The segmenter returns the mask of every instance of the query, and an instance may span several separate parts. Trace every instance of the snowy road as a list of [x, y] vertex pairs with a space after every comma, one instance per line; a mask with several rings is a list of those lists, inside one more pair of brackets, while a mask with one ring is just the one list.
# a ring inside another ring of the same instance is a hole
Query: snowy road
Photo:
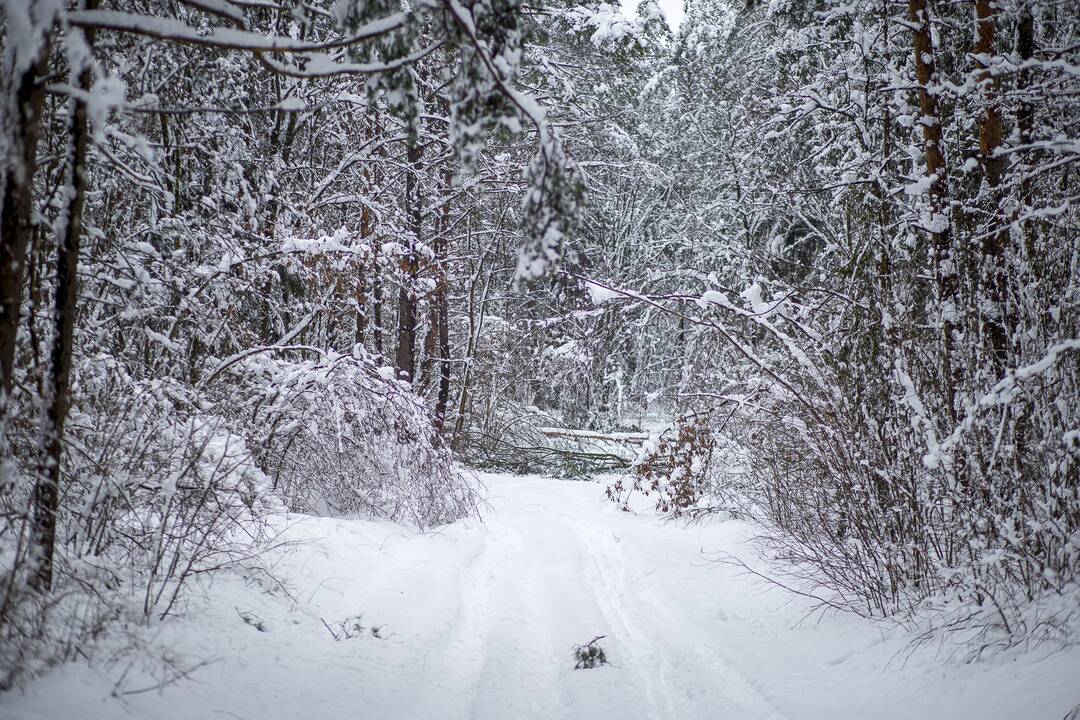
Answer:
[[[659, 718], [799, 719], [888, 718], [1062, 718], [1080, 699], [1080, 652], [969, 664], [946, 662], [925, 649], [905, 660], [905, 638], [850, 616], [804, 619], [807, 602], [709, 561], [709, 553], [730, 552], [752, 561], [748, 525], [731, 521], [688, 527], [660, 522], [650, 515], [622, 513], [603, 501], [601, 485], [528, 477], [484, 476], [491, 504], [482, 521], [463, 522], [425, 536], [386, 523], [295, 517], [288, 536], [305, 542], [282, 556], [273, 573], [289, 587], [288, 596], [260, 574], [220, 579], [189, 607], [191, 619], [165, 624], [160, 639], [174, 650], [179, 664], [214, 658], [182, 684], [117, 698], [110, 695], [114, 682], [81, 666], [70, 666], [35, 682], [25, 693], [0, 698], [0, 717], [24, 720], [43, 718], [237, 718], [259, 720], [294, 718], [387, 720]], [[572, 647], [599, 635], [612, 665], [595, 670], [573, 670]], [[361, 614], [366, 631], [359, 637], [334, 642], [325, 626]], [[133, 667], [122, 689], [139, 690], [151, 684]], [[265, 633], [240, 619], [257, 617]]]
[[[737, 670], [702, 624], [716, 625], [716, 608], [709, 608], [701, 581], [701, 558], [694, 539], [682, 533], [642, 533], [650, 524], [612, 512], [598, 512], [596, 486], [537, 479], [504, 479], [492, 483], [492, 506], [479, 553], [469, 562], [460, 580], [462, 620], [448, 643], [427, 659], [425, 676], [446, 692], [426, 694], [408, 716], [478, 718], [540, 717], [707, 717], [716, 707], [744, 718], [784, 718], [764, 692]], [[605, 634], [604, 646], [615, 667], [596, 672], [574, 672], [571, 646]]]

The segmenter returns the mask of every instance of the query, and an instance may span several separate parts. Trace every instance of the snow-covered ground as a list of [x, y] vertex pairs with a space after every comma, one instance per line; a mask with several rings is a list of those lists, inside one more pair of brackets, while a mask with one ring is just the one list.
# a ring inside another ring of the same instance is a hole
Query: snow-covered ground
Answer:
[[[387, 523], [292, 516], [288, 537], [301, 541], [273, 562], [273, 573], [288, 586], [288, 595], [255, 571], [221, 577], [189, 606], [186, 618], [163, 624], [157, 644], [171, 649], [178, 668], [213, 661], [158, 691], [135, 667], [119, 687], [135, 694], [112, 695], [122, 664], [101, 672], [76, 663], [56, 670], [20, 690], [0, 697], [0, 717], [22, 720], [179, 719], [412, 719], [629, 718], [967, 719], [1062, 719], [1080, 700], [1080, 652], [1030, 653], [965, 665], [933, 647], [909, 653], [909, 638], [854, 617], [830, 615], [805, 620], [809, 602], [709, 561], [710, 553], [729, 552], [754, 563], [748, 524], [729, 520], [688, 527], [618, 511], [604, 500], [600, 484], [485, 475], [490, 504], [482, 521], [461, 522], [423, 536]], [[598, 635], [612, 665], [574, 671], [572, 647]], [[363, 635], [335, 642], [326, 627], [362, 613]]]

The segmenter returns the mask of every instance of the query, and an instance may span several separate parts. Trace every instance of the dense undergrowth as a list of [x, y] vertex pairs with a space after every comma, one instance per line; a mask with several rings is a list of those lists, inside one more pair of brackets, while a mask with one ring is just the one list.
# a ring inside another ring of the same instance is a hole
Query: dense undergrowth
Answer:
[[88, 657], [97, 638], [137, 632], [185, 609], [188, 589], [216, 572], [259, 561], [259, 555], [280, 543], [272, 521], [287, 511], [385, 518], [423, 529], [474, 514], [478, 495], [435, 433], [429, 411], [406, 385], [384, 377], [365, 356], [333, 356], [306, 363], [285, 362], [262, 354], [234, 364], [213, 383], [196, 389], [167, 379], [135, 380], [116, 361], [100, 355], [79, 364], [65, 452], [62, 496], [57, 517], [53, 591], [45, 597], [32, 586], [33, 550], [26, 542], [36, 457], [34, 424], [18, 422], [9, 435], [15, 455], [4, 466], [6, 489], [0, 497], [0, 579], [0, 683], [6, 688], [56, 662]]

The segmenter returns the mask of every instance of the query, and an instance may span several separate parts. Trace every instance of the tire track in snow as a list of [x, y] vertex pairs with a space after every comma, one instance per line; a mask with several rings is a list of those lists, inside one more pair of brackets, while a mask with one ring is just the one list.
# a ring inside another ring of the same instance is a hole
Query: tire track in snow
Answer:
[[[557, 675], [552, 666], [554, 654], [544, 613], [542, 585], [536, 575], [536, 568], [541, 567], [522, 532], [493, 512], [483, 527], [484, 547], [460, 574], [457, 582], [459, 599], [457, 628], [442, 648], [429, 657], [426, 670], [428, 687], [435, 692], [421, 698], [410, 717], [421, 718], [557, 718], [561, 696]], [[523, 697], [528, 699], [527, 706], [520, 705]]]
[[[424, 686], [407, 718], [456, 720], [596, 717], [608, 710], [607, 699], [615, 698], [622, 717], [681, 720], [727, 716], [748, 720], [784, 719], [760, 688], [714, 648], [722, 624], [706, 625], [684, 612], [678, 597], [654, 587], [666, 574], [664, 565], [636, 551], [636, 544], [647, 540], [592, 500], [586, 502], [572, 485], [538, 478], [518, 478], [500, 497], [492, 498], [492, 510], [482, 528], [483, 544], [478, 553], [456, 573], [458, 604], [452, 630], [425, 659]], [[571, 670], [570, 645], [606, 632], [614, 667], [582, 674]], [[648, 573], [642, 574], [641, 556], [648, 559]], [[616, 529], [625, 536], [617, 543], [611, 533]]]
[[457, 590], [456, 622], [448, 637], [438, 639], [441, 643], [426, 655], [424, 673], [426, 681], [408, 717], [417, 719], [439, 717], [449, 720], [472, 717], [477, 686], [485, 658], [480, 650], [486, 643], [490, 627], [490, 599], [494, 577], [492, 555], [498, 551], [493, 539], [493, 530], [489, 521], [482, 528], [482, 547], [461, 570], [456, 580]]
[[[675, 717], [671, 691], [664, 674], [655, 674], [649, 671], [648, 658], [656, 654], [655, 643], [628, 618], [619, 599], [628, 592], [624, 574], [620, 566], [602, 562], [579, 528], [570, 523], [590, 561], [584, 576], [603, 613], [614, 631], [612, 639], [622, 648], [626, 664], [637, 677], [645, 692], [646, 700], [649, 706], [649, 718]], [[661, 688], [656, 688], [656, 680], [660, 680]]]
[[[593, 577], [594, 591], [606, 613], [627, 637], [626, 643], [631, 662], [644, 665], [633, 669], [646, 682], [657, 717], [677, 718], [714, 717], [718, 708], [739, 709], [732, 717], [782, 720], [789, 717], [778, 709], [757, 684], [743, 674], [734, 662], [711, 648], [707, 641], [715, 634], [716, 628], [698, 628], [674, 611], [679, 604], [670, 597], [657, 597], [655, 593], [639, 590], [628, 578], [628, 570], [636, 567], [632, 555], [623, 547], [618, 547], [608, 532], [592, 529], [579, 522], [572, 524], [583, 546], [589, 553], [596, 571]], [[660, 680], [657, 688], [650, 680], [654, 674]], [[661, 698], [664, 712], [659, 711]], [[655, 697], [657, 690], [663, 698]]]

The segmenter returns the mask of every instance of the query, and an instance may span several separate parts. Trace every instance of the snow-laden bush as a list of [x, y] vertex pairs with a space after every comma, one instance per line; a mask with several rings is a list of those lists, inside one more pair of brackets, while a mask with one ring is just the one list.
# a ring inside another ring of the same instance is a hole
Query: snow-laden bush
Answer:
[[303, 512], [362, 513], [428, 528], [475, 512], [476, 490], [455, 470], [449, 449], [442, 445], [424, 403], [407, 387], [360, 355], [322, 356], [320, 361], [286, 361], [258, 353], [230, 362], [217, 376], [219, 383], [196, 387], [167, 378], [137, 379], [107, 354], [83, 359], [76, 369], [74, 402], [67, 428], [54, 563], [53, 593], [45, 595], [31, 588], [30, 577], [35, 564], [27, 545], [28, 522], [39, 461], [33, 411], [21, 411], [10, 435], [13, 458], [5, 464], [0, 520], [0, 687], [7, 687], [53, 663], [92, 653], [93, 639], [120, 627], [118, 619], [131, 627], [158, 620], [181, 609], [191, 581], [254, 556], [270, 540], [263, 518], [286, 507]]
[[[754, 508], [769, 527], [768, 546], [782, 562], [774, 570], [827, 605], [869, 616], [894, 615], [922, 629], [962, 629], [975, 648], [1049, 639], [1068, 643], [1079, 619], [1075, 600], [1080, 574], [1080, 449], [1075, 428], [1080, 424], [1080, 370], [1074, 341], [1032, 353], [988, 388], [981, 378], [965, 378], [963, 406], [955, 422], [945, 401], [938, 367], [920, 365], [898, 353], [894, 362], [820, 368], [820, 374], [788, 372], [789, 392], [759, 393], [755, 412], [743, 411], [729, 428], [729, 437], [742, 448]], [[870, 357], [871, 348], [849, 339], [850, 345]]]
[[111, 358], [100, 355], [80, 363], [76, 373], [75, 400], [67, 427], [60, 502], [57, 519], [52, 593], [47, 596], [32, 589], [29, 576], [35, 564], [27, 545], [27, 523], [38, 460], [32, 434], [13, 433], [14, 461], [7, 467], [7, 491], [0, 495], [4, 523], [0, 530], [0, 688], [51, 663], [90, 653], [88, 642], [118, 619], [137, 625], [177, 612], [186, 587], [198, 577], [253, 555], [264, 537], [262, 518], [268, 508], [268, 483], [241, 436], [230, 431], [227, 422], [195, 399], [189, 388], [168, 380], [136, 380]]
[[670, 429], [661, 434], [652, 436], [645, 443], [638, 458], [627, 476], [618, 479], [606, 489], [607, 497], [624, 509], [628, 509], [629, 497], [636, 492], [648, 497], [655, 495], [655, 505], [657, 512], [674, 516], [687, 515], [692, 516], [715, 511], [721, 501], [728, 506], [727, 493], [716, 481], [713, 464], [716, 447], [716, 438], [706, 419], [679, 417]]
[[354, 513], [412, 524], [420, 528], [446, 523], [474, 513], [477, 501], [476, 491], [454, 466], [451, 452], [441, 441], [427, 407], [406, 384], [393, 379], [393, 369], [376, 367], [359, 349], [356, 354], [316, 353], [318, 360], [294, 361], [276, 358], [267, 353], [253, 354], [229, 366], [229, 393], [223, 403], [255, 449], [260, 464], [291, 511], [321, 513]]

